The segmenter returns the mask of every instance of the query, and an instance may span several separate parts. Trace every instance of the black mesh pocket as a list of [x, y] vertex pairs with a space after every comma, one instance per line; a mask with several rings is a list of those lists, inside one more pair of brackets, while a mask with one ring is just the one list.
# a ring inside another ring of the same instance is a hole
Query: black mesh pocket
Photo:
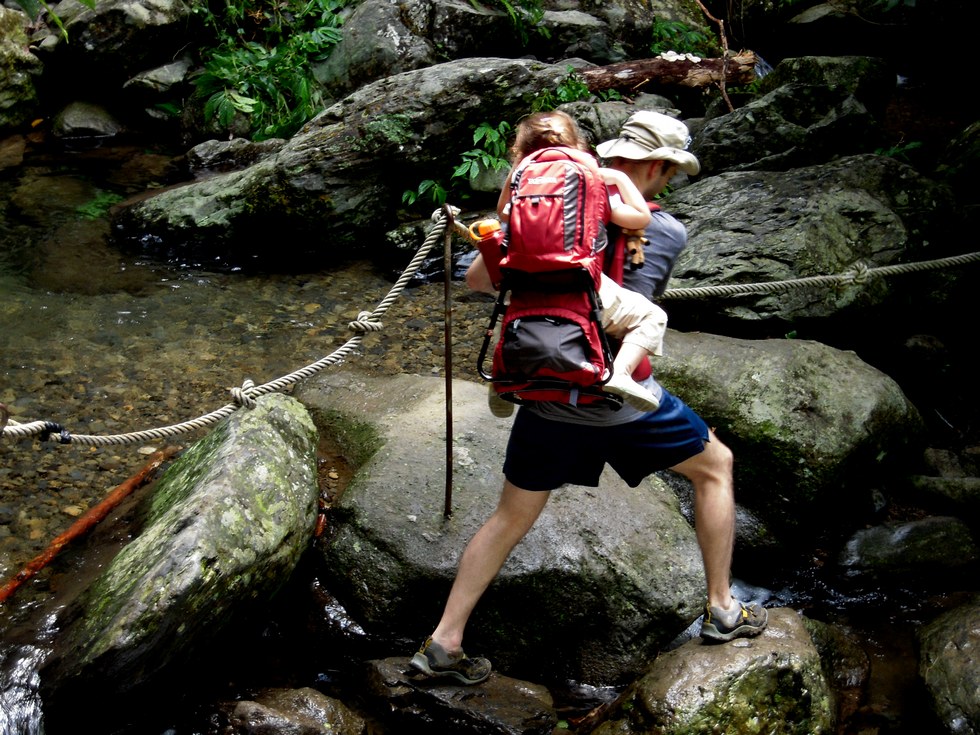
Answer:
[[509, 322], [504, 329], [501, 356], [507, 373], [512, 375], [539, 376], [545, 375], [562, 377], [583, 371], [591, 374], [596, 371], [591, 361], [589, 340], [579, 325], [571, 321], [553, 317], [521, 317]]

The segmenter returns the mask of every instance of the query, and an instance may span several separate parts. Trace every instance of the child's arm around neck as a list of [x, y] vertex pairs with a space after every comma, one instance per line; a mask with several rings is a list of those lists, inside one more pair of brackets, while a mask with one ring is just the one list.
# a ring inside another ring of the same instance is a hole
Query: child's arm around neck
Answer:
[[639, 190], [626, 173], [610, 168], [599, 168], [600, 173], [607, 186], [616, 188], [623, 202], [611, 209], [610, 220], [615, 224], [625, 229], [643, 229], [650, 223], [651, 216], [645, 200]]

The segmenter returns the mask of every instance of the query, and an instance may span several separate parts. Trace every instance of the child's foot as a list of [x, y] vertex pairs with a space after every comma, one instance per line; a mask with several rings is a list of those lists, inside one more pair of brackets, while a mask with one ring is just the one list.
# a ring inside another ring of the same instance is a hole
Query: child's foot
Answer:
[[514, 411], [515, 404], [500, 397], [492, 384], [489, 387], [488, 400], [488, 404], [492, 414], [496, 417], [501, 418], [506, 418], [512, 415]]
[[625, 373], [616, 372], [603, 386], [603, 390], [621, 396], [628, 404], [641, 411], [656, 411], [659, 407], [659, 400], [647, 389], [638, 383]]

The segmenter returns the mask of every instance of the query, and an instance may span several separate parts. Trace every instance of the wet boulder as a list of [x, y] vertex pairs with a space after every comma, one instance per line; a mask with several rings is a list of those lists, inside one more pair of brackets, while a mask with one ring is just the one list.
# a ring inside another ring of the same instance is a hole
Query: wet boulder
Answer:
[[[947, 255], [928, 242], [928, 233], [950, 214], [952, 199], [947, 188], [895, 159], [870, 153], [840, 158], [830, 162], [782, 171], [751, 170], [711, 176], [674, 193], [665, 206], [688, 228], [689, 240], [674, 268], [667, 308], [674, 326], [747, 336], [773, 336], [796, 332], [832, 344], [859, 339], [862, 331], [876, 329], [882, 318], [893, 319], [906, 302], [922, 298], [924, 287], [921, 277], [897, 278], [903, 272], [916, 273], [916, 261]], [[681, 289], [715, 289], [724, 299], [702, 298]], [[875, 276], [874, 269], [893, 266], [891, 277]]]
[[[459, 60], [399, 74], [368, 84], [331, 106], [307, 124], [276, 153], [245, 169], [221, 174], [166, 191], [120, 208], [113, 222], [113, 241], [122, 247], [203, 259], [215, 265], [268, 265], [268, 259], [304, 258], [311, 262], [332, 262], [358, 256], [371, 257], [383, 233], [396, 224], [404, 191], [431, 177], [432, 170], [451, 170], [457, 165], [458, 151], [472, 148], [472, 130], [485, 121], [488, 104], [502, 118], [519, 117], [539, 90], [554, 86], [566, 71], [560, 66], [522, 60], [476, 58]], [[268, 242], [279, 243], [271, 254]]]
[[228, 719], [235, 732], [241, 735], [261, 735], [265, 733], [295, 733], [299, 735], [362, 735], [368, 731], [365, 719], [341, 702], [314, 689], [306, 687], [299, 689], [272, 689], [259, 692], [253, 699], [243, 699], [234, 704]]
[[980, 642], [980, 597], [974, 595], [961, 604], [947, 611], [926, 625], [919, 634], [920, 648], [919, 672], [927, 688], [935, 711], [949, 733], [980, 733], [980, 669], [976, 652]]
[[[331, 527], [322, 549], [327, 586], [361, 628], [412, 640], [417, 648], [438, 621], [464, 546], [496, 507], [503, 480], [501, 468], [511, 421], [495, 418], [486, 407], [486, 386], [467, 381], [453, 380], [453, 464], [447, 469], [444, 384], [442, 380], [408, 375], [374, 379], [351, 371], [307, 380], [295, 395], [311, 409], [324, 435], [341, 436], [370, 455], [331, 512]], [[649, 657], [685, 630], [702, 612], [705, 579], [693, 530], [681, 514], [676, 496], [656, 477], [630, 488], [608, 468], [596, 488], [568, 486], [554, 492], [537, 523], [513, 552], [480, 603], [467, 634], [466, 649], [470, 655], [490, 655], [497, 671], [515, 678], [541, 682], [570, 679], [599, 683], [622, 681], [643, 670]], [[449, 469], [453, 486], [446, 492]]]
[[974, 576], [980, 567], [980, 549], [974, 540], [970, 529], [964, 521], [948, 516], [931, 516], [918, 520], [888, 523], [857, 531], [849, 540], [838, 559], [845, 575], [855, 583], [875, 586], [883, 583], [914, 582], [922, 586], [941, 586], [946, 582], [956, 582], [963, 577]]
[[31, 117], [37, 114], [39, 104], [36, 83], [40, 77], [43, 65], [38, 58], [28, 50], [28, 39], [24, 29], [28, 21], [27, 15], [18, 10], [0, 6], [0, 131], [19, 128], [30, 121]]
[[[871, 504], [871, 491], [888, 477], [901, 474], [923, 440], [921, 415], [894, 380], [852, 353], [812, 341], [783, 339], [747, 340], [702, 333], [667, 331], [665, 355], [652, 360], [654, 375], [700, 414], [735, 454], [735, 499], [763, 519], [770, 534], [786, 543], [810, 542], [815, 534], [848, 522]], [[852, 517], [842, 518], [839, 509], [846, 502]]]
[[697, 732], [766, 732], [805, 735], [829, 735], [834, 732], [835, 717], [833, 700], [817, 650], [798, 614], [790, 609], [770, 609], [768, 629], [756, 638], [740, 640], [721, 646], [692, 641], [659, 656], [651, 665], [648, 672], [627, 690], [618, 701], [618, 709], [593, 732], [597, 735], [655, 732], [670, 735]]
[[76, 83], [79, 90], [118, 89], [132, 76], [173, 60], [189, 44], [202, 38], [203, 16], [195, 14], [189, 4], [176, 0], [161, 0], [153, 2], [142, 0], [105, 0], [89, 6], [75, 0], [64, 0], [57, 4], [57, 12], [67, 31], [67, 36], [55, 35], [52, 44], [45, 46], [44, 62], [52, 74], [60, 76], [59, 83], [69, 90]]
[[318, 491], [315, 458], [317, 432], [302, 405], [290, 398], [275, 394], [259, 398], [254, 409], [237, 411], [192, 446], [164, 472], [139, 514], [146, 519], [136, 537], [125, 546], [78, 598], [61, 620], [63, 626], [42, 676], [46, 704], [61, 702], [49, 711], [68, 715], [75, 709], [68, 703], [120, 693], [142, 694], [163, 676], [193, 676], [180, 668], [193, 662], [250, 606], [271, 598], [283, 586], [308, 545], [316, 520]]
[[552, 695], [544, 685], [512, 678], [495, 672], [479, 686], [466, 686], [446, 680], [433, 681], [411, 668], [406, 656], [369, 661], [364, 697], [373, 704], [376, 710], [385, 713], [385, 722], [395, 731], [412, 731], [423, 729], [446, 733], [466, 733], [470, 735], [502, 735], [506, 733], [520, 733], [524, 735], [552, 735], [558, 726], [558, 717]]

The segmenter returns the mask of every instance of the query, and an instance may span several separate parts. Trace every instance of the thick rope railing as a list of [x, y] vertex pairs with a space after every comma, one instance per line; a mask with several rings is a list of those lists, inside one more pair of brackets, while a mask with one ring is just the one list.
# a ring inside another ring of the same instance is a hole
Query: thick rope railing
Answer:
[[128, 433], [102, 436], [71, 433], [62, 425], [49, 421], [36, 421], [19, 423], [7, 417], [5, 426], [0, 422], [0, 438], [12, 438], [19, 439], [38, 436], [43, 442], [56, 435], [60, 444], [75, 444], [87, 446], [102, 446], [152, 442], [208, 427], [227, 417], [242, 407], [251, 408], [255, 406], [255, 399], [266, 394], [280, 391], [315, 374], [326, 367], [338, 362], [353, 352], [362, 343], [365, 333], [384, 329], [380, 319], [401, 294], [408, 283], [420, 269], [426, 258], [446, 229], [449, 218], [445, 212], [435, 212], [432, 217], [434, 225], [414, 257], [387, 294], [372, 311], [363, 311], [348, 326], [356, 334], [331, 354], [293, 372], [271, 381], [257, 386], [249, 379], [244, 380], [242, 386], [230, 389], [234, 402], [200, 417], [173, 425]]
[[980, 260], [980, 251], [961, 255], [914, 263], [884, 266], [872, 268], [861, 262], [854, 265], [850, 270], [840, 274], [805, 277], [797, 279], [751, 284], [716, 285], [686, 288], [668, 288], [660, 297], [666, 299], [678, 299], [729, 296], [747, 294], [809, 289], [819, 286], [823, 287], [844, 284], [852, 284], [863, 285], [875, 277], [879, 277], [945, 268], [962, 265]]
[[[107, 436], [72, 434], [62, 425], [49, 421], [17, 422], [4, 415], [0, 425], [0, 439], [8, 437], [18, 439], [37, 436], [44, 442], [56, 434], [59, 443], [98, 446], [151, 442], [207, 427], [229, 416], [241, 407], [253, 408], [256, 398], [285, 388], [311, 376], [328, 366], [337, 363], [356, 349], [362, 341], [364, 333], [384, 329], [380, 319], [418, 271], [429, 253], [450, 225], [464, 237], [467, 229], [454, 216], [460, 210], [447, 207], [432, 214], [434, 225], [423, 244], [384, 299], [371, 312], [361, 311], [356, 320], [349, 323], [349, 328], [357, 334], [328, 356], [275, 380], [257, 386], [247, 378], [240, 387], [230, 389], [234, 401], [206, 415], [174, 425], [135, 432]], [[968, 264], [980, 260], [980, 251], [933, 260], [872, 268], [860, 262], [844, 273], [753, 284], [714, 285], [688, 288], [669, 288], [660, 296], [664, 299], [704, 298], [797, 290], [846, 284], [865, 284], [872, 278], [932, 270]]]

